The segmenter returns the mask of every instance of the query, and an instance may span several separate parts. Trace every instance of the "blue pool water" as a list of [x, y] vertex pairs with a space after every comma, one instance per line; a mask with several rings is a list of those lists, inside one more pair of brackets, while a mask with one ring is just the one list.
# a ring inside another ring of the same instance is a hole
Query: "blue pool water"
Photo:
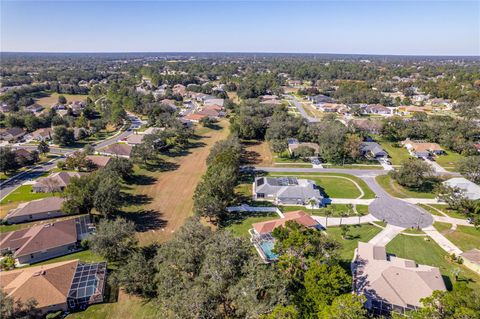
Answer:
[[259, 245], [261, 249], [264, 253], [268, 260], [274, 260], [278, 258], [278, 255], [272, 252], [272, 251], [274, 247], [274, 241], [264, 241], [265, 242], [261, 242]]

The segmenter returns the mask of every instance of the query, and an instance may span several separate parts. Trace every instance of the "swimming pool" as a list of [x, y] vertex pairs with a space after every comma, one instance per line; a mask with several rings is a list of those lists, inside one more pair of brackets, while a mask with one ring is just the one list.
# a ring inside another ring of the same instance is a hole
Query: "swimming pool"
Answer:
[[278, 259], [278, 255], [272, 252], [273, 251], [275, 242], [273, 241], [262, 241], [264, 242], [260, 242], [259, 245], [260, 248], [263, 252], [267, 259], [268, 260], [274, 260]]

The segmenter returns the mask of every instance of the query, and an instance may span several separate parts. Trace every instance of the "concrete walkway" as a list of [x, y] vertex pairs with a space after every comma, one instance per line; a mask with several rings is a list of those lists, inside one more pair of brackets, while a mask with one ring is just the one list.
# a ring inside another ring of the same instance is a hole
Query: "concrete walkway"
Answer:
[[420, 198], [399, 198], [399, 199], [409, 203], [412, 204], [425, 204], [429, 205], [434, 204], [446, 205], [446, 203], [440, 202], [436, 199]]
[[391, 240], [405, 229], [405, 228], [397, 226], [391, 225], [389, 224], [379, 233], [373, 238], [368, 242], [370, 243], [379, 246], [386, 246]]
[[460, 255], [463, 251], [461, 250], [444, 236], [439, 232], [432, 226], [429, 226], [421, 229], [433, 240], [443, 249], [450, 254], [454, 253], [456, 256]]
[[452, 224], [453, 225], [458, 225], [465, 226], [474, 227], [474, 225], [469, 223], [468, 222], [465, 218], [465, 220], [463, 219], [455, 218], [447, 216], [442, 216], [432, 215], [434, 220], [439, 222]]
[[312, 215], [312, 217], [324, 227], [324, 228], [332, 226], [349, 225], [354, 225], [361, 224], [370, 223], [374, 221], [378, 221], [379, 220], [372, 215], [370, 214], [367, 215], [359, 217], [346, 217], [342, 218], [336, 217], [328, 217], [318, 216]]
[[339, 198], [328, 198], [324, 199], [324, 202], [328, 202], [332, 204], [343, 204], [362, 205], [369, 205], [375, 200], [373, 199], [357, 199]]

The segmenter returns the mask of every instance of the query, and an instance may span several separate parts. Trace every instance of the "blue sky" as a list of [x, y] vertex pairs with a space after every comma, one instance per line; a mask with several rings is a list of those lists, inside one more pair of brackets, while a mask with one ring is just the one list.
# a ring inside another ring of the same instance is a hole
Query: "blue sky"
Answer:
[[480, 1], [360, 1], [231, 1], [90, 1], [43, 1], [1, 0], [1, 51], [88, 52], [286, 52], [445, 55], [480, 55]]

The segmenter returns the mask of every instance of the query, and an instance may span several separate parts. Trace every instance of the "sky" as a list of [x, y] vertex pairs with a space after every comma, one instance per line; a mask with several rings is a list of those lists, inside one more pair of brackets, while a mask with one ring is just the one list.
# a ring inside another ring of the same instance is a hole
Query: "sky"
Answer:
[[0, 0], [0, 51], [31, 52], [258, 52], [423, 55], [480, 55], [480, 1], [413, 1], [409, 0], [343, 1], [234, 1], [230, 0], [218, 1], [88, 1], [48, 1]]

